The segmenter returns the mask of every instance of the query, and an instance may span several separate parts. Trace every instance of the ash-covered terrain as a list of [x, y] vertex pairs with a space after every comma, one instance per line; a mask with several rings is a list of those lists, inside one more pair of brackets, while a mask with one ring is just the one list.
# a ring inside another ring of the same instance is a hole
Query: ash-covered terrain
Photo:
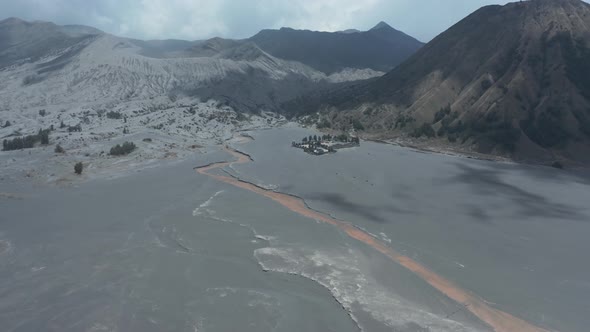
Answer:
[[[373, 37], [368, 40], [360, 36], [305, 32], [306, 39], [298, 43], [313, 43], [314, 38], [324, 41], [336, 40], [341, 48], [332, 52], [341, 56], [355, 51], [359, 39], [372, 46], [372, 56], [380, 56], [379, 67], [365, 65], [361, 60], [323, 71], [307, 64], [305, 59], [297, 61], [278, 58], [261, 49], [253, 39], [231, 40], [216, 38], [205, 41], [144, 41], [117, 37], [90, 27], [80, 26], [61, 26], [48, 22], [29, 22], [15, 18], [0, 21], [0, 139], [3, 143], [0, 161], [2, 178], [17, 181], [21, 177], [60, 183], [74, 179], [74, 163], [83, 162], [82, 178], [103, 174], [110, 176], [144, 167], [158, 160], [179, 159], [230, 138], [235, 130], [271, 127], [286, 121], [277, 114], [281, 103], [312, 90], [317, 91], [347, 82], [384, 75], [382, 70], [391, 68], [421, 44], [407, 36], [391, 28], [364, 33]], [[131, 153], [115, 156], [110, 154], [112, 147], [127, 142], [133, 143], [136, 147]], [[404, 43], [403, 52], [395, 50], [397, 43]], [[284, 41], [300, 37], [284, 35]], [[388, 54], [397, 53], [396, 57], [387, 60]], [[332, 62], [328, 56], [320, 61]], [[275, 48], [272, 52], [280, 55], [280, 50]]]

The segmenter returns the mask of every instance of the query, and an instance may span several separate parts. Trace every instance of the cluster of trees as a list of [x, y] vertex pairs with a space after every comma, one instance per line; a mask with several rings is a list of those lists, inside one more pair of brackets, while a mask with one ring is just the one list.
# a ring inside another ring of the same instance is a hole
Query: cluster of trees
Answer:
[[309, 142], [319, 142], [323, 140], [325, 140], [326, 135], [323, 136], [323, 137], [315, 135], [311, 135], [308, 137], [304, 137], [302, 140], [302, 142], [306, 143]]
[[80, 124], [79, 124], [75, 126], [68, 126], [68, 132], [81, 132], [82, 130], [82, 128]]
[[337, 141], [341, 142], [345, 142], [345, 143], [349, 141], [349, 139], [348, 135], [344, 134], [339, 134], [341, 135], [334, 136], [334, 140]]
[[571, 138], [569, 132], [564, 129], [563, 122], [566, 114], [561, 110], [556, 108], [550, 108], [537, 116], [531, 111], [527, 119], [521, 121], [520, 126], [529, 138], [541, 146], [546, 148], [563, 145]]
[[320, 129], [331, 128], [331, 124], [327, 119], [323, 118], [317, 125], [317, 128]]
[[394, 128], [396, 129], [398, 128], [402, 129], [406, 127], [406, 125], [407, 125], [416, 121], [413, 117], [405, 115], [401, 115], [401, 116], [397, 118], [395, 124]]
[[435, 115], [435, 117], [433, 121], [433, 124], [438, 122], [442, 120], [448, 115], [451, 114], [451, 107], [452, 106], [448, 105], [447, 106], [440, 109]]
[[[440, 137], [446, 135], [450, 142], [455, 142], [460, 139], [464, 143], [470, 138], [475, 138], [479, 144], [498, 146], [508, 151], [513, 151], [521, 135], [520, 129], [513, 126], [509, 120], [503, 118], [496, 112], [492, 112], [483, 117], [474, 120], [466, 124], [461, 120], [456, 121], [459, 116], [457, 112], [453, 112], [447, 107], [440, 110], [435, 117], [435, 121], [441, 121], [441, 126], [436, 134]], [[414, 132], [418, 135], [425, 135], [429, 137], [434, 137], [434, 133], [429, 129], [430, 125], [425, 124]]]
[[309, 143], [327, 141], [335, 141], [347, 143], [350, 142], [356, 143], [360, 143], [360, 139], [357, 137], [350, 137], [346, 134], [342, 134], [334, 136], [327, 134], [321, 136], [315, 135], [311, 135], [308, 137], [304, 137], [302, 140], [303, 143]]
[[3, 140], [3, 151], [20, 150], [20, 149], [33, 148], [35, 144], [39, 142], [44, 145], [49, 144], [49, 134], [50, 130], [48, 129], [42, 130], [40, 129], [37, 135], [29, 135], [22, 137], [17, 137], [11, 140]]
[[136, 149], [136, 145], [134, 143], [130, 142], [126, 142], [121, 145], [118, 144], [110, 149], [110, 155], [117, 156], [126, 155], [130, 153]]
[[123, 118], [123, 116], [120, 112], [114, 111], [110, 111], [106, 113], [107, 118], [112, 119], [119, 119]]
[[419, 127], [414, 130], [411, 134], [412, 137], [419, 138], [425, 136], [429, 138], [432, 138], [436, 136], [435, 132], [431, 125], [427, 123], [425, 123]]
[[360, 131], [365, 130], [365, 128], [362, 123], [361, 123], [359, 119], [356, 119], [352, 120], [352, 125], [355, 130]]

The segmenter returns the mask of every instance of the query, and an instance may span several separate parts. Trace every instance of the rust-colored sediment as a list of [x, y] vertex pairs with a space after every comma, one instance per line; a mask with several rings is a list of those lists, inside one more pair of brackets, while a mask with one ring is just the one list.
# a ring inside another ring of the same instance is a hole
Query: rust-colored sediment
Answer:
[[436, 289], [455, 301], [465, 306], [469, 311], [496, 331], [501, 332], [512, 332], [547, 331], [500, 310], [490, 307], [484, 300], [454, 284], [450, 281], [432, 271], [420, 263], [399, 253], [374, 237], [348, 223], [310, 209], [305, 205], [304, 201], [296, 197], [261, 188], [253, 184], [242, 181], [233, 177], [208, 173], [210, 170], [223, 168], [232, 164], [246, 163], [251, 161], [250, 157], [235, 150], [225, 147], [226, 151], [238, 159], [237, 161], [216, 163], [196, 169], [198, 173], [206, 175], [215, 179], [258, 194], [273, 200], [292, 211], [306, 217], [327, 223], [339, 228], [349, 236], [373, 248], [386, 256], [396, 263], [406, 268]]

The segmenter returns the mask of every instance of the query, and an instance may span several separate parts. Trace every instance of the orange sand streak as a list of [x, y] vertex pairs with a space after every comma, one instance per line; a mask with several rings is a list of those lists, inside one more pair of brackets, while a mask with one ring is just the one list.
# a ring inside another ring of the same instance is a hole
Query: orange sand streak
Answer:
[[329, 216], [310, 209], [305, 205], [304, 201], [296, 197], [261, 188], [254, 185], [229, 176], [211, 174], [207, 172], [214, 169], [220, 169], [235, 163], [246, 163], [252, 161], [248, 156], [226, 147], [226, 151], [238, 159], [234, 162], [223, 162], [197, 168], [197, 172], [215, 179], [258, 194], [268, 198], [280, 204], [290, 210], [308, 218], [324, 222], [336, 226], [352, 238], [368, 245], [388, 257], [393, 261], [409, 270], [433, 287], [455, 301], [462, 304], [473, 314], [498, 332], [507, 332], [516, 331], [520, 332], [547, 331], [509, 314], [489, 306], [485, 301], [454, 284], [450, 281], [432, 271], [423, 265], [397, 252], [369, 234], [355, 227], [351, 224], [335, 219]]

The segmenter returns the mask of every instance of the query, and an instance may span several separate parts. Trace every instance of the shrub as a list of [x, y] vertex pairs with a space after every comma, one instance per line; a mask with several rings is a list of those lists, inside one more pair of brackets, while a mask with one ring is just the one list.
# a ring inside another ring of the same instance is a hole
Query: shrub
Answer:
[[10, 127], [11, 126], [11, 122], [7, 120], [4, 126], [6, 129], [6, 127]]
[[82, 162], [79, 162], [75, 164], [74, 169], [75, 173], [79, 175], [82, 174], [83, 169], [83, 165]]
[[118, 144], [110, 149], [110, 155], [117, 156], [126, 155], [130, 153], [134, 150], [136, 149], [136, 147], [134, 143], [130, 142], [126, 142], [121, 145]]
[[43, 110], [39, 110], [39, 115], [43, 117], [45, 117], [47, 113], [45, 109], [41, 109]]
[[65, 151], [62, 146], [58, 144], [59, 145], [56, 145], [54, 152], [57, 153], [65, 153]]

